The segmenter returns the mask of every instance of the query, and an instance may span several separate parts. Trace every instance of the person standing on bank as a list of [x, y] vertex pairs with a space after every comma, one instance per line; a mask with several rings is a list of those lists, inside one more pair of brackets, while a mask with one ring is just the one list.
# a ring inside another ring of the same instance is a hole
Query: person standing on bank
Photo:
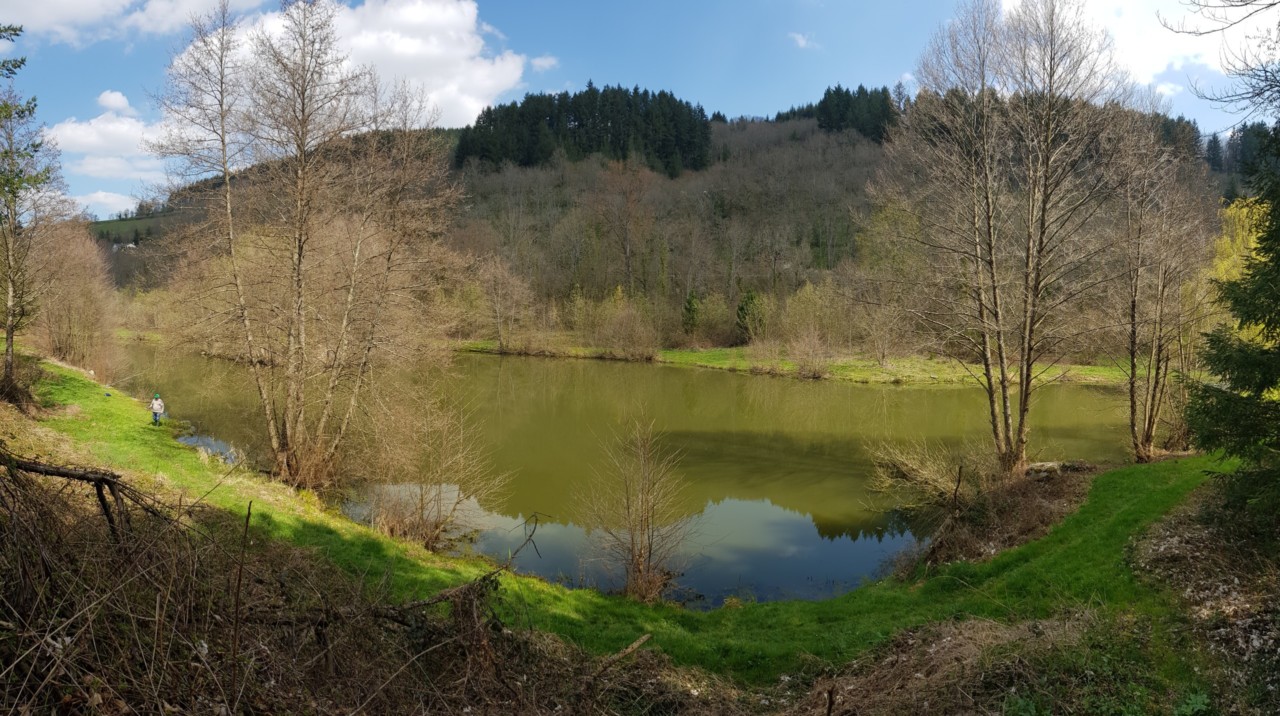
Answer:
[[153, 425], [158, 426], [161, 416], [165, 411], [165, 405], [159, 393], [155, 393], [152, 400], [149, 405], [149, 408], [152, 413], [153, 419]]

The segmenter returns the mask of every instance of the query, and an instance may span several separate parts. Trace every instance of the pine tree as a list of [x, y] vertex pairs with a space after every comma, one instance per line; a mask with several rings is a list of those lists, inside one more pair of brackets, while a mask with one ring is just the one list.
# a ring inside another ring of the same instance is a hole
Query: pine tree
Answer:
[[1205, 158], [1211, 170], [1219, 172], [1223, 171], [1223, 148], [1221, 140], [1217, 134], [1211, 134], [1206, 145], [1205, 154]]
[[1263, 139], [1262, 156], [1272, 161], [1257, 161], [1250, 180], [1264, 209], [1259, 220], [1257, 244], [1239, 279], [1221, 281], [1216, 284], [1220, 300], [1236, 321], [1206, 335], [1205, 364], [1220, 380], [1193, 385], [1186, 418], [1199, 447], [1241, 459], [1241, 467], [1227, 482], [1230, 502], [1274, 528], [1276, 511], [1280, 509], [1280, 127]]

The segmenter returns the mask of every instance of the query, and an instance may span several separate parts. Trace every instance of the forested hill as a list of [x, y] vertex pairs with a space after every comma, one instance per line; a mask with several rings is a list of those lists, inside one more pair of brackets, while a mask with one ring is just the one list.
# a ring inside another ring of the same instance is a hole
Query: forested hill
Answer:
[[572, 94], [528, 94], [523, 101], [483, 109], [474, 125], [466, 127], [460, 134], [455, 160], [460, 168], [472, 157], [496, 166], [506, 162], [526, 167], [539, 166], [548, 162], [559, 148], [573, 161], [596, 153], [615, 160], [626, 160], [637, 154], [654, 170], [675, 178], [685, 169], [699, 170], [707, 167], [711, 159], [711, 135], [709, 119], [701, 106], [680, 100], [669, 92], [609, 87], [598, 89], [590, 82], [584, 91]]
[[[590, 82], [584, 91], [572, 94], [528, 94], [523, 101], [484, 109], [474, 124], [461, 130], [455, 160], [459, 169], [474, 159], [493, 168], [508, 163], [523, 167], [545, 166], [560, 149], [571, 162], [596, 154], [621, 162], [638, 155], [650, 169], [674, 178], [686, 170], [705, 170], [713, 160], [711, 122], [728, 120], [718, 112], [709, 119], [701, 106], [679, 99], [669, 92], [611, 87], [597, 88]], [[851, 130], [880, 143], [902, 107], [886, 87], [869, 90], [860, 84], [855, 91], [838, 85], [827, 90], [820, 102], [778, 113], [776, 120], [816, 119], [821, 130], [836, 132]]]
[[794, 119], [816, 119], [820, 128], [829, 131], [842, 131], [851, 129], [876, 142], [882, 142], [898, 114], [909, 101], [900, 82], [892, 94], [887, 87], [869, 90], [861, 84], [853, 91], [838, 84], [826, 90], [822, 99], [816, 104], [803, 105], [777, 114], [774, 120], [779, 122]]

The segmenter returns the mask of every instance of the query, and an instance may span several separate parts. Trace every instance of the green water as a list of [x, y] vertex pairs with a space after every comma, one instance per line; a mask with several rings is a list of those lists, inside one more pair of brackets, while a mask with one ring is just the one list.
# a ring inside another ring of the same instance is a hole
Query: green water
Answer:
[[[684, 513], [695, 516], [694, 532], [681, 554], [682, 585], [714, 604], [731, 594], [758, 599], [819, 598], [852, 588], [914, 539], [912, 522], [893, 510], [892, 500], [868, 490], [868, 446], [879, 441], [923, 438], [953, 444], [989, 440], [982, 395], [974, 388], [877, 386], [802, 381], [669, 366], [593, 361], [459, 355], [440, 389], [470, 411], [494, 469], [511, 475], [503, 497], [485, 502], [476, 549], [500, 557], [521, 542], [525, 518], [538, 515], [537, 549], [519, 553], [517, 568], [577, 584], [613, 587], [612, 576], [588, 545], [573, 498], [605, 470], [605, 446], [633, 416], [655, 421], [666, 447], [678, 453]], [[130, 346], [131, 376], [124, 384], [137, 396], [162, 391], [173, 417], [191, 421], [206, 445], [230, 444], [251, 457], [263, 449], [255, 396], [243, 367], [193, 356], [163, 354], [148, 346]], [[1033, 407], [1032, 459], [1124, 460], [1123, 395], [1113, 389], [1074, 385], [1044, 387]], [[378, 399], [393, 402], [414, 390], [417, 381], [404, 377], [378, 385]], [[359, 491], [348, 505], [359, 513]]]

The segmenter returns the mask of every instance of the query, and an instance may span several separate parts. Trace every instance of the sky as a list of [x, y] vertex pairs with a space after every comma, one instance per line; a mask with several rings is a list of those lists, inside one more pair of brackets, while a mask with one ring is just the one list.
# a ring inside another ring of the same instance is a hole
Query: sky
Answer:
[[[440, 111], [440, 126], [469, 125], [484, 106], [518, 100], [527, 93], [581, 90], [589, 82], [665, 91], [731, 117], [762, 116], [819, 100], [827, 86], [907, 84], [930, 37], [956, 12], [958, 0], [649, 0], [643, 3], [596, 0], [345, 0], [336, 27], [351, 61], [373, 65], [383, 77], [419, 82]], [[154, 135], [161, 118], [150, 97], [161, 91], [169, 58], [184, 47], [188, 18], [213, 6], [217, 0], [0, 0], [0, 24], [20, 24], [25, 31], [16, 43], [0, 43], [0, 56], [25, 56], [28, 62], [14, 81], [18, 93], [38, 98], [38, 115], [60, 147], [68, 192], [103, 219], [153, 193], [164, 177], [163, 163], [145, 153], [145, 139]], [[1180, 0], [1082, 0], [1089, 20], [1112, 34], [1118, 58], [1133, 78], [1167, 97], [1170, 112], [1196, 120], [1203, 132], [1224, 132], [1242, 118], [1196, 96], [1194, 90], [1228, 86], [1221, 71], [1225, 48], [1239, 46], [1264, 23], [1274, 24], [1279, 17], [1259, 17], [1253, 25], [1201, 38], [1171, 32], [1161, 21], [1209, 26]], [[267, 23], [279, 9], [277, 0], [230, 0], [251, 27]], [[1020, 0], [1001, 0], [1007, 10]]]

